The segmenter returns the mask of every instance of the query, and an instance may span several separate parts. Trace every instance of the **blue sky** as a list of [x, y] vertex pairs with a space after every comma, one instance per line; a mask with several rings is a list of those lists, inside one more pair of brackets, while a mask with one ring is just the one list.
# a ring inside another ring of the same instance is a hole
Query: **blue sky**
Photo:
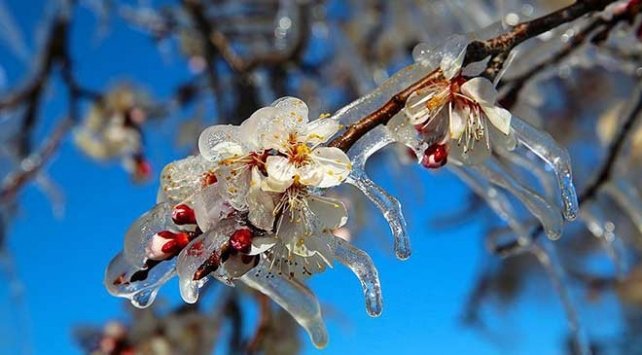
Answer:
[[[340, 266], [313, 279], [311, 285], [328, 312], [330, 343], [325, 354], [361, 353], [380, 354], [392, 353], [477, 354], [513, 353], [518, 354], [557, 354], [566, 331], [561, 307], [546, 282], [539, 283], [533, 297], [523, 297], [515, 304], [489, 313], [489, 319], [503, 337], [499, 346], [480, 334], [462, 326], [459, 319], [464, 302], [484, 257], [482, 218], [450, 230], [435, 230], [428, 222], [432, 216], [445, 214], [466, 205], [467, 189], [448, 172], [429, 173], [417, 168], [407, 168], [411, 173], [375, 169], [375, 179], [398, 195], [404, 204], [412, 238], [413, 254], [409, 261], [396, 261], [391, 252], [392, 241], [380, 216], [371, 217], [372, 230], [382, 231], [376, 235], [359, 236], [359, 245], [370, 252], [379, 268], [384, 292], [384, 313], [374, 320], [366, 314], [358, 282], [349, 271]], [[14, 324], [0, 326], [9, 332], [0, 332], [0, 353], [4, 353], [3, 345], [27, 338], [36, 354], [71, 354], [80, 353], [71, 336], [72, 327], [82, 324], [100, 324], [109, 319], [125, 318], [123, 302], [107, 294], [102, 285], [103, 271], [109, 260], [121, 247], [124, 234], [130, 223], [154, 203], [158, 180], [142, 185], [133, 185], [118, 164], [98, 164], [82, 155], [67, 138], [47, 172], [64, 191], [66, 200], [64, 216], [59, 218], [52, 213], [51, 204], [35, 186], [29, 186], [20, 194], [20, 207], [10, 228], [9, 249], [13, 255], [18, 275], [24, 286], [26, 306], [31, 319], [26, 330]], [[189, 77], [184, 61], [175, 58], [169, 62], [162, 59], [149, 37], [114, 20], [106, 38], [98, 42], [95, 19], [85, 8], [78, 11], [73, 27], [73, 55], [79, 79], [85, 86], [102, 89], [122, 78], [144, 84], [157, 98], [167, 97], [176, 84]], [[165, 164], [186, 153], [173, 147], [172, 123], [161, 123], [148, 127], [148, 152], [156, 172]], [[44, 1], [14, 1], [6, 3], [16, 18], [32, 52], [36, 46], [34, 28], [42, 23]], [[54, 84], [38, 133], [41, 137], [64, 112], [64, 92]], [[7, 74], [6, 86], [11, 88], [28, 74], [28, 66], [12, 57], [4, 46], [0, 50], [0, 64]], [[175, 282], [163, 288], [160, 296], [178, 304]], [[16, 307], [3, 301], [1, 311], [14, 312]], [[6, 282], [0, 281], [0, 295], [6, 295]], [[318, 353], [305, 341], [306, 353]], [[413, 192], [403, 191], [401, 186], [413, 186]]]

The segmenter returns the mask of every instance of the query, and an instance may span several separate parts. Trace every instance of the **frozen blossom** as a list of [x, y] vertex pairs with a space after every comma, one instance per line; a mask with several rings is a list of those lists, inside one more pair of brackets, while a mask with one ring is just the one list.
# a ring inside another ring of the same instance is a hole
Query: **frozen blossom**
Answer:
[[[573, 220], [578, 212], [568, 153], [549, 136], [498, 105], [498, 94], [490, 80], [473, 75], [463, 65], [467, 42], [459, 36], [445, 47], [394, 76], [376, 90], [342, 109], [332, 116], [309, 120], [308, 106], [298, 98], [286, 97], [256, 111], [240, 125], [217, 125], [204, 129], [198, 140], [199, 154], [169, 164], [163, 169], [156, 206], [139, 218], [127, 232], [124, 249], [109, 266], [104, 282], [113, 295], [129, 298], [135, 306], [146, 307], [152, 302], [161, 285], [174, 275], [178, 275], [181, 294], [185, 302], [196, 303], [202, 286], [213, 279], [231, 287], [242, 283], [267, 295], [289, 312], [306, 331], [316, 346], [323, 347], [328, 339], [318, 300], [305, 284], [307, 278], [331, 268], [336, 261], [349, 268], [360, 281], [368, 314], [376, 316], [382, 312], [382, 292], [377, 270], [368, 254], [337, 235], [344, 235], [349, 212], [341, 200], [325, 195], [329, 189], [345, 184], [353, 185], [375, 204], [390, 226], [397, 258], [406, 260], [412, 253], [401, 204], [366, 175], [366, 165], [372, 154], [393, 143], [401, 143], [412, 150], [420, 164], [432, 170], [447, 165], [492, 207], [513, 231], [522, 249], [531, 248], [528, 224], [519, 213], [514, 201], [519, 201], [541, 225], [550, 239], [561, 237], [564, 220]], [[346, 151], [327, 144], [344, 125], [349, 125], [386, 102], [400, 88], [405, 88], [427, 73], [433, 73], [434, 80], [411, 94], [402, 110], [385, 125], [373, 128]], [[528, 185], [524, 172], [541, 181], [542, 191]]]
[[328, 340], [317, 299], [303, 283], [307, 278], [332, 266], [336, 260], [353, 271], [362, 285], [368, 313], [374, 317], [382, 312], [381, 289], [377, 271], [367, 254], [333, 234], [347, 223], [348, 211], [340, 200], [325, 196], [326, 190], [346, 182], [352, 170], [352, 162], [341, 149], [323, 146], [341, 127], [335, 119], [325, 118], [309, 121], [307, 107], [301, 100], [287, 97], [257, 111], [239, 126], [219, 125], [205, 129], [198, 140], [199, 155], [170, 163], [162, 170], [157, 205], [138, 219], [126, 234], [124, 251], [116, 257], [106, 272], [105, 284], [113, 295], [129, 298], [135, 306], [146, 307], [152, 302], [161, 285], [174, 275], [178, 275], [181, 294], [186, 303], [197, 302], [200, 288], [210, 280], [215, 279], [229, 286], [244, 283], [268, 295], [289, 312], [308, 332], [314, 344], [322, 348]]

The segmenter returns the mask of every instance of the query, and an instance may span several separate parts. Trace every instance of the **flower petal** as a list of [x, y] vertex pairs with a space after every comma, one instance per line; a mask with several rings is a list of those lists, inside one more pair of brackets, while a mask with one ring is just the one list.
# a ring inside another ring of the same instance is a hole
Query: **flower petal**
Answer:
[[339, 228], [346, 224], [348, 217], [347, 211], [345, 205], [339, 200], [331, 198], [313, 195], [309, 195], [307, 199], [308, 205], [311, 211], [318, 219], [323, 227], [330, 230]]
[[469, 113], [464, 110], [466, 109], [462, 110], [457, 107], [452, 107], [451, 105], [450, 110], [450, 118], [449, 123], [450, 138], [454, 140], [459, 139], [462, 135], [465, 129]]
[[444, 52], [440, 63], [440, 67], [446, 79], [450, 80], [461, 71], [467, 48], [467, 41], [466, 36], [456, 35], [449, 38], [444, 46]]
[[465, 95], [469, 97], [479, 103], [483, 105], [493, 106], [496, 103], [498, 94], [491, 81], [486, 78], [482, 77], [476, 77], [465, 82], [461, 87], [461, 92]]
[[352, 168], [352, 165], [349, 158], [343, 151], [338, 148], [332, 147], [319, 147], [312, 151], [311, 157], [323, 170], [323, 179], [316, 187], [325, 188], [339, 185], [341, 183], [346, 179]]
[[242, 138], [245, 145], [249, 151], [257, 151], [262, 149], [259, 137], [260, 128], [269, 126], [274, 119], [278, 111], [273, 107], [265, 107], [256, 111], [239, 126], [238, 136]]
[[238, 134], [238, 127], [231, 125], [217, 125], [206, 128], [200, 135], [198, 143], [199, 150], [203, 157], [209, 161], [218, 162], [236, 156], [240, 156], [244, 154], [244, 150], [241, 144], [242, 139]]
[[252, 169], [252, 176], [249, 191], [247, 195], [247, 202], [249, 211], [248, 220], [256, 227], [268, 231], [272, 230], [274, 225], [275, 217], [274, 213], [275, 205], [274, 201], [270, 193], [262, 190], [261, 187], [263, 178], [257, 168]]
[[162, 200], [177, 204], [188, 199], [203, 187], [204, 183], [203, 179], [205, 175], [213, 169], [212, 163], [204, 159], [202, 156], [198, 155], [175, 161], [165, 166], [160, 175], [160, 191], [159, 196]]
[[256, 255], [261, 254], [270, 249], [279, 242], [277, 237], [271, 236], [264, 236], [262, 237], [257, 237], [253, 238], [250, 251], [247, 255]]
[[509, 111], [503, 108], [496, 106], [491, 106], [481, 105], [482, 109], [492, 124], [500, 131], [506, 135], [508, 135], [510, 131], [510, 124], [512, 115]]
[[123, 254], [124, 259], [131, 265], [138, 268], [144, 268], [147, 260], [147, 249], [152, 241], [156, 233], [177, 227], [171, 219], [173, 207], [173, 204], [167, 203], [162, 203], [157, 205], [149, 211], [145, 213], [136, 220], [127, 231], [125, 238]]
[[284, 192], [293, 183], [296, 172], [295, 166], [291, 164], [287, 158], [280, 156], [269, 156], [266, 160], [266, 169], [268, 174], [267, 178], [263, 180], [262, 187], [263, 191], [280, 192]]
[[337, 133], [341, 126], [338, 120], [333, 119], [329, 118], [319, 118], [307, 124], [300, 140], [314, 147], [329, 140], [333, 135]]

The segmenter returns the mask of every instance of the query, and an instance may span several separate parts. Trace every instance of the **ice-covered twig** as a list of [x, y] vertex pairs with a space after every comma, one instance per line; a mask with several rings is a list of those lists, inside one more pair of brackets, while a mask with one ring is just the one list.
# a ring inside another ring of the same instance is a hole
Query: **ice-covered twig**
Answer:
[[[410, 95], [432, 83], [443, 74], [438, 70], [430, 71], [424, 67], [424, 73], [422, 77], [404, 85], [402, 76], [408, 78], [408, 72], [417, 71], [417, 66], [411, 66], [398, 74], [377, 90], [347, 106], [335, 114], [335, 118], [351, 124], [345, 132], [333, 140], [329, 145], [340, 148], [346, 151], [360, 138], [378, 125], [387, 123], [392, 117], [403, 109]], [[495, 57], [509, 52], [518, 45], [527, 40], [566, 23], [573, 21], [589, 13], [600, 10], [616, 0], [586, 0], [580, 1], [542, 17], [515, 26], [508, 32], [484, 41], [475, 41], [468, 44], [464, 65], [479, 61], [491, 56]], [[357, 114], [364, 114], [358, 119], [342, 120], [343, 116], [353, 116]], [[391, 87], [404, 88], [400, 91], [390, 92]], [[497, 66], [497, 71], [501, 70], [501, 66]], [[362, 106], [368, 106], [367, 110]]]

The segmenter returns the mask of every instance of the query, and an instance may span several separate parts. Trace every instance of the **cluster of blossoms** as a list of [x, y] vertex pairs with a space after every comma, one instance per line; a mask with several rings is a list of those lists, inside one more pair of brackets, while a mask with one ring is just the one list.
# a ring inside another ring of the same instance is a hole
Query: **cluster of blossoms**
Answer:
[[148, 120], [147, 113], [148, 99], [140, 92], [128, 86], [123, 85], [115, 88], [93, 106], [84, 121], [74, 132], [74, 141], [77, 147], [90, 157], [97, 160], [121, 159], [123, 166], [136, 182], [148, 179], [151, 173], [151, 168], [143, 152], [143, 146], [142, 125]]
[[[365, 172], [365, 165], [370, 156], [391, 143], [400, 142], [412, 150], [426, 168], [448, 167], [480, 194], [514, 231], [521, 245], [529, 244], [528, 229], [521, 221], [513, 200], [520, 201], [541, 224], [550, 238], [560, 237], [564, 219], [571, 220], [577, 216], [577, 201], [567, 152], [546, 133], [529, 125], [496, 104], [498, 95], [492, 82], [482, 77], [462, 75], [466, 41], [457, 40], [438, 52], [441, 64], [435, 68], [431, 59], [417, 63], [389, 80], [387, 84], [329, 117], [308, 122], [308, 108], [301, 100], [287, 97], [257, 111], [239, 126], [217, 125], [203, 131], [198, 141], [199, 154], [171, 163], [163, 170], [157, 205], [137, 220], [127, 233], [123, 252], [114, 258], [107, 270], [105, 284], [113, 295], [129, 298], [137, 307], [146, 307], [154, 300], [160, 286], [176, 273], [179, 277], [181, 295], [186, 302], [196, 302], [201, 287], [211, 278], [232, 286], [242, 283], [267, 295], [286, 310], [306, 329], [315, 345], [322, 347], [328, 340], [318, 301], [303, 283], [306, 278], [322, 271], [336, 260], [351, 269], [361, 281], [369, 315], [377, 316], [382, 310], [381, 290], [377, 272], [368, 255], [337, 236], [347, 221], [348, 213], [342, 201], [324, 196], [327, 189], [346, 183], [353, 185], [377, 206], [389, 224], [395, 240], [395, 253], [401, 260], [410, 257], [410, 247], [400, 203], [372, 181]], [[323, 145], [340, 129], [340, 123], [349, 124], [362, 117], [362, 112], [390, 94], [385, 91], [406, 82], [408, 72], [426, 74], [426, 70], [435, 75], [433, 82], [410, 95], [404, 108], [384, 126], [378, 126], [368, 132], [345, 153], [340, 149]], [[518, 168], [541, 177], [547, 187], [551, 169], [556, 177], [558, 191], [539, 193], [528, 187], [518, 174]], [[547, 170], [532, 158], [536, 157], [552, 168]]]
[[325, 345], [327, 337], [318, 302], [302, 282], [308, 277], [322, 271], [336, 260], [350, 268], [359, 278], [364, 290], [368, 312], [372, 315], [380, 315], [382, 302], [377, 272], [367, 254], [332, 233], [347, 223], [347, 210], [342, 202], [322, 195], [326, 189], [340, 185], [347, 179], [352, 167], [347, 155], [341, 149], [323, 146], [341, 127], [338, 121], [323, 117], [308, 123], [308, 107], [297, 98], [284, 98], [257, 111], [239, 126], [223, 125], [212, 126], [203, 131], [198, 142], [200, 154], [168, 164], [162, 172], [157, 205], [138, 219], [127, 233], [123, 252], [114, 259], [108, 268], [105, 283], [112, 294], [130, 299], [135, 306], [146, 307], [152, 302], [160, 286], [176, 273], [179, 277], [181, 295], [186, 302], [195, 303], [200, 289], [208, 279], [213, 278], [231, 286], [241, 282], [266, 294], [283, 307], [308, 331], [313, 342], [320, 347]]

